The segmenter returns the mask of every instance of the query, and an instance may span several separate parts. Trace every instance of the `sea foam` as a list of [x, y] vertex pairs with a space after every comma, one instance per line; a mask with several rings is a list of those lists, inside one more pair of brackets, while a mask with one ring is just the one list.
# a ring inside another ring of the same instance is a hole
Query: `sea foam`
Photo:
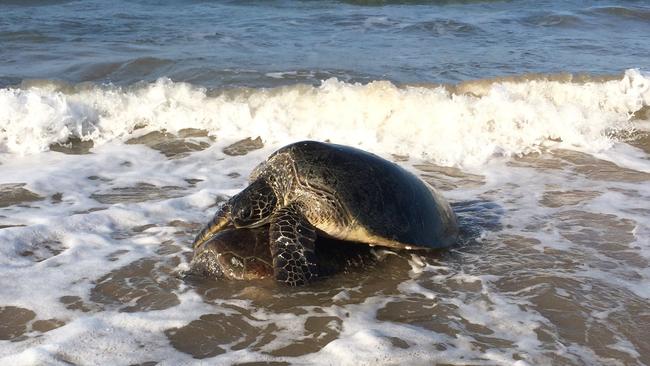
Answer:
[[[527, 159], [491, 159], [470, 174], [463, 169], [436, 174], [468, 233], [465, 242], [438, 259], [382, 254], [397, 261], [387, 267], [367, 268], [363, 274], [338, 277], [296, 293], [270, 285], [229, 283], [199, 284], [177, 278], [188, 267], [193, 236], [216, 211], [218, 201], [245, 188], [249, 171], [282, 143], [301, 138], [329, 139], [381, 152], [396, 152], [458, 164], [480, 163], [495, 153], [514, 154], [550, 146], [603, 150], [615, 141], [614, 130], [638, 128], [630, 113], [648, 105], [648, 77], [630, 70], [622, 80], [580, 83], [541, 81], [477, 83], [462, 95], [443, 87], [398, 87], [384, 81], [361, 85], [329, 80], [317, 88], [303, 85], [264, 90], [234, 90], [217, 95], [190, 85], [161, 80], [153, 84], [128, 88], [77, 86], [75, 92], [49, 85], [2, 91], [4, 105], [15, 106], [11, 113], [1, 109], [3, 125], [0, 184], [19, 184], [43, 199], [1, 208], [0, 241], [1, 305], [23, 308], [36, 314], [18, 340], [0, 342], [0, 364], [135, 364], [188, 365], [274, 361], [301, 364], [397, 364], [466, 363], [492, 365], [583, 364], [609, 364], [616, 360], [603, 353], [600, 342], [588, 343], [565, 329], [554, 304], [580, 309], [572, 315], [576, 325], [593, 324], [594, 339], [609, 339], [622, 363], [642, 363], [641, 328], [625, 315], [647, 303], [650, 253], [647, 211], [647, 156], [627, 144], [616, 144], [604, 153], [636, 171], [619, 169], [579, 152], [555, 151]], [[145, 145], [120, 143], [153, 130], [176, 132], [189, 127], [204, 128], [218, 139], [214, 146], [171, 159]], [[42, 151], [55, 141], [65, 141], [71, 136], [94, 140], [93, 154], [73, 155]], [[225, 157], [221, 149], [232, 140], [260, 134], [267, 141], [264, 147], [242, 156]], [[138, 188], [144, 182], [158, 195], [105, 200]], [[63, 325], [50, 331], [39, 331], [35, 321], [56, 320]], [[434, 174], [413, 167], [415, 159], [403, 165], [421, 175]], [[562, 197], [583, 197], [557, 207]], [[291, 350], [305, 350], [305, 354], [291, 355]]]
[[428, 159], [443, 165], [478, 165], [495, 155], [508, 156], [534, 152], [548, 146], [578, 149], [592, 153], [609, 149], [621, 132], [628, 132], [643, 125], [630, 122], [633, 113], [650, 104], [650, 76], [638, 70], [627, 70], [620, 80], [579, 82], [551, 81], [541, 78], [525, 81], [496, 81], [488, 84], [477, 82], [474, 92], [471, 83], [464, 85], [464, 93], [454, 93], [446, 86], [397, 86], [387, 81], [377, 81], [362, 85], [327, 79], [319, 86], [297, 85], [267, 89], [243, 89], [215, 92], [188, 84], [161, 79], [153, 83], [127, 87], [105, 86], [80, 86], [67, 88], [48, 82], [26, 87], [0, 89], [0, 152], [24, 155], [48, 150], [52, 143], [64, 143], [71, 138], [93, 141], [95, 147], [114, 140], [125, 140], [152, 131], [163, 130], [174, 133], [186, 128], [204, 129], [219, 139], [235, 139], [259, 136], [268, 144], [277, 145], [303, 139], [327, 140], [356, 146], [380, 153], [393, 153]]

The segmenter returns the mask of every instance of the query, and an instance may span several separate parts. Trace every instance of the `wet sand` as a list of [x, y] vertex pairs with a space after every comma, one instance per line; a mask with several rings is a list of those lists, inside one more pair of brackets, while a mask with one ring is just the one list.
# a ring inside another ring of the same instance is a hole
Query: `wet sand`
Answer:
[[[650, 182], [650, 174], [629, 169], [574, 151], [558, 151], [513, 159], [506, 165], [514, 171], [533, 169], [541, 176], [552, 176], [543, 191], [530, 192], [526, 188], [526, 175], [514, 175], [506, 184], [490, 184], [490, 177], [422, 162], [413, 166], [423, 179], [448, 192], [461, 224], [462, 241], [452, 249], [432, 255], [389, 251], [379, 262], [360, 271], [336, 274], [303, 288], [292, 289], [276, 285], [272, 280], [241, 281], [213, 280], [184, 276], [176, 267], [192, 258], [189, 244], [203, 222], [172, 221], [165, 224], [150, 224], [111, 234], [116, 240], [131, 241], [151, 229], [167, 229], [174, 239], [159, 244], [151, 256], [128, 262], [92, 281], [88, 299], [65, 293], [57, 294], [60, 304], [70, 311], [64, 319], [41, 319], [33, 310], [12, 306], [0, 306], [0, 339], [16, 342], [29, 342], [80, 317], [108, 312], [147, 313], [178, 307], [184, 294], [195, 293], [206, 304], [215, 306], [213, 312], [195, 314], [190, 322], [161, 331], [170, 347], [195, 359], [205, 359], [243, 349], [283, 364], [324, 350], [366, 317], [368, 325], [387, 324], [397, 328], [394, 335], [379, 336], [384, 348], [418, 353], [428, 349], [431, 354], [414, 360], [441, 360], [457, 356], [469, 363], [496, 362], [502, 357], [531, 363], [574, 364], [594, 361], [627, 365], [650, 363], [650, 349], [647, 343], [650, 315], [646, 284], [650, 262], [639, 243], [638, 224], [634, 219], [594, 210], [589, 203], [613, 192], [621, 199], [629, 199], [624, 210], [634, 213], [645, 212], [646, 192], [633, 189], [635, 184]], [[180, 197], [198, 181], [189, 179], [189, 187], [161, 186], [145, 183], [94, 193], [89, 197], [104, 205], [132, 204]], [[183, 137], [166, 138], [165, 134], [130, 142], [153, 146], [171, 160], [189, 151]], [[57, 240], [45, 240], [21, 249], [20, 255], [31, 259], [35, 264], [56, 257], [68, 249]], [[38, 204], [44, 198], [17, 184], [3, 185], [1, 202], [4, 207]], [[432, 336], [429, 342], [410, 339], [405, 329], [413, 328]], [[249, 138], [238, 145], [236, 155], [249, 153], [256, 145]], [[131, 249], [119, 249], [108, 254], [106, 261], [120, 261]], [[458, 200], [465, 190], [478, 199]], [[467, 339], [465, 352], [458, 349], [458, 339]], [[108, 183], [112, 180], [94, 176], [87, 180]], [[525, 203], [535, 199], [540, 209], [532, 209]], [[50, 201], [60, 201], [68, 194], [64, 191]], [[164, 360], [150, 359], [151, 365]], [[69, 357], [66, 362], [80, 364]]]

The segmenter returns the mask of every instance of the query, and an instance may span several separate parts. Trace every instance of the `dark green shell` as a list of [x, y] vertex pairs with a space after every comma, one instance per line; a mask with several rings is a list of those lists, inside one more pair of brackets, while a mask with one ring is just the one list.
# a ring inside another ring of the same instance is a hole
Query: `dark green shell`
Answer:
[[449, 246], [455, 242], [458, 230], [455, 216], [447, 201], [431, 187], [416, 176], [396, 164], [368, 152], [347, 146], [311, 141], [303, 141], [286, 146], [274, 153], [267, 161], [267, 166], [291, 161], [297, 175], [297, 179], [305, 184], [331, 193], [355, 220], [371, 234], [404, 244], [405, 247], [414, 246], [433, 248], [440, 248]]

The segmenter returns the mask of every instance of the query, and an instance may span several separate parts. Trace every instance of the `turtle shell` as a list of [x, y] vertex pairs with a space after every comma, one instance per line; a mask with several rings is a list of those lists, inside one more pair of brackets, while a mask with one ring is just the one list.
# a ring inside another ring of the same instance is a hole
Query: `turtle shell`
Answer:
[[[284, 192], [286, 197], [302, 198], [307, 197], [317, 204], [320, 196], [312, 193], [317, 192], [325, 194], [332, 198], [340, 209], [337, 214], [347, 216], [343, 219], [326, 222], [315, 220], [309, 220], [319, 230], [338, 239], [408, 249], [412, 247], [441, 248], [450, 246], [456, 241], [458, 230], [455, 216], [448, 202], [432, 187], [413, 174], [396, 164], [366, 151], [342, 145], [311, 141], [302, 141], [284, 147], [272, 154], [263, 165], [254, 171], [254, 177], [278, 181], [278, 177], [268, 177], [268, 174], [292, 172], [295, 176], [292, 184], [284, 184], [290, 192]], [[286, 169], [287, 164], [291, 164], [291, 170]], [[332, 222], [339, 226], [347, 227], [334, 227]]]

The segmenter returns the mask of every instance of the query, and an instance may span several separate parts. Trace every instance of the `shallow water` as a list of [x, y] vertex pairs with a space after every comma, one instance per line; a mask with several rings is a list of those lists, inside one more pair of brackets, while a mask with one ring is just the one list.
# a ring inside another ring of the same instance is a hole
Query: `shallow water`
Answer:
[[[265, 360], [294, 363], [329, 362], [431, 363], [530, 364], [643, 364], [648, 362], [647, 330], [650, 325], [647, 203], [650, 173], [620, 166], [584, 153], [560, 149], [511, 159], [496, 159], [470, 172], [419, 161], [413, 169], [429, 182], [438, 182], [459, 216], [463, 233], [460, 245], [431, 257], [407, 253], [390, 254], [368, 268], [334, 276], [304, 288], [293, 289], [276, 286], [272, 281], [214, 281], [181, 275], [191, 257], [190, 242], [214, 209], [222, 190], [233, 192], [244, 185], [245, 175], [230, 177], [229, 159], [245, 159], [244, 171], [270, 150], [268, 146], [240, 157], [227, 158], [218, 142], [204, 150], [179, 158], [138, 145], [121, 145], [117, 151], [77, 155], [49, 153], [48, 171], [43, 177], [59, 176], [56, 185], [40, 180], [29, 172], [43, 156], [3, 161], [3, 170], [23, 164], [28, 187], [36, 187], [42, 198], [34, 202], [21, 185], [12, 187], [25, 198], [3, 209], [3, 231], [3, 276], [9, 285], [2, 290], [6, 305], [2, 308], [5, 361], [16, 365], [36, 362], [85, 364], [111, 362], [117, 358], [131, 362], [187, 363], [205, 359], [229, 363]], [[149, 156], [144, 170], [153, 182], [186, 163], [195, 167], [172, 178], [186, 182], [125, 183], [140, 169], [134, 164], [121, 170], [88, 162], [84, 179], [67, 168], [84, 166], [83, 161], [115, 157]], [[205, 160], [195, 154], [209, 154], [211, 177], [198, 173]], [[93, 179], [92, 170], [102, 171], [103, 179]]]
[[[648, 73], [648, 5], [644, 2], [365, 1], [293, 2], [116, 2], [109, 7], [94, 1], [35, 1], [0, 3], [0, 143], [0, 365], [188, 364], [315, 364], [650, 365], [650, 184], [650, 77]], [[301, 139], [327, 140], [367, 149], [405, 167], [443, 191], [459, 218], [462, 239], [451, 249], [431, 254], [377, 250], [377, 262], [296, 289], [277, 286], [272, 280], [216, 281], [187, 275], [193, 237], [226, 199], [246, 186], [249, 172], [276, 148]]]

